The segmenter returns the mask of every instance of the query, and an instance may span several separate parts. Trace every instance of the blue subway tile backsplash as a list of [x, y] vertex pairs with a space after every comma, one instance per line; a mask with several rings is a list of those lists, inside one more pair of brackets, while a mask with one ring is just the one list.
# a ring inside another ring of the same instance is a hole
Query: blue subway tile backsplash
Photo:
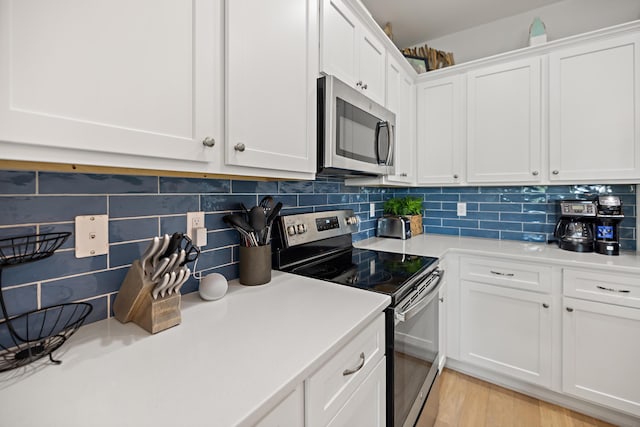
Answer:
[[[346, 186], [338, 179], [319, 179], [315, 181], [244, 181], [240, 180], [24, 171], [0, 171], [0, 239], [13, 236], [58, 231], [74, 231], [74, 219], [76, 215], [109, 214], [109, 254], [88, 258], [75, 258], [73, 235], [51, 258], [32, 264], [4, 269], [1, 282], [11, 314], [71, 301], [88, 301], [94, 308], [88, 322], [103, 319], [111, 315], [114, 298], [133, 260], [139, 257], [154, 235], [186, 231], [186, 212], [204, 210], [208, 241], [197, 264], [197, 270], [204, 274], [218, 272], [230, 279], [238, 278], [239, 235], [221, 220], [226, 213], [239, 211], [241, 203], [250, 208], [267, 195], [283, 203], [283, 214], [353, 208], [360, 220], [360, 231], [354, 235], [354, 241], [375, 237], [375, 219], [369, 218], [369, 204], [374, 203], [376, 216], [382, 216], [383, 202], [391, 197], [411, 195], [423, 199], [423, 224], [426, 233], [543, 242], [551, 237], [556, 218], [556, 201], [569, 198], [589, 198], [599, 194], [617, 194], [623, 199], [625, 216], [620, 232], [623, 248], [634, 251], [636, 247], [636, 190], [634, 185], [521, 186], [486, 187], [383, 188]], [[183, 293], [196, 292], [199, 282], [192, 277], [182, 288]], [[456, 211], [458, 202], [467, 202], [467, 216], [459, 217]]]

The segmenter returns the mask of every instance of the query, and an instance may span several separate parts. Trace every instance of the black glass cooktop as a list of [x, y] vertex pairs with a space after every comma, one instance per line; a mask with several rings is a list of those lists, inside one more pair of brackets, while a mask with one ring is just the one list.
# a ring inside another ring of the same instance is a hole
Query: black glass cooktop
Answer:
[[420, 276], [424, 271], [437, 262], [437, 258], [413, 255], [409, 255], [369, 250], [352, 248], [333, 256], [325, 258], [320, 261], [288, 270], [292, 273], [323, 280], [391, 295], [394, 303], [408, 290], [404, 289], [406, 285], [411, 283], [416, 276]]

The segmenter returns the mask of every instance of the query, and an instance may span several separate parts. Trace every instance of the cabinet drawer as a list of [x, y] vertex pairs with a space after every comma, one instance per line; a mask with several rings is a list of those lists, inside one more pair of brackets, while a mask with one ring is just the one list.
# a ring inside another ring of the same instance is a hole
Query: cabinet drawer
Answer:
[[543, 265], [499, 259], [476, 257], [462, 257], [460, 269], [461, 278], [478, 282], [494, 284], [514, 288], [547, 293], [551, 291], [551, 267]]
[[326, 426], [344, 405], [359, 386], [384, 356], [385, 349], [384, 315], [383, 313], [336, 354], [305, 382], [306, 411], [307, 427]]
[[613, 272], [597, 272], [589, 270], [583, 270], [563, 269], [563, 289], [564, 295], [577, 298], [601, 302], [605, 302], [629, 307], [640, 308], [640, 275], [615, 273]]

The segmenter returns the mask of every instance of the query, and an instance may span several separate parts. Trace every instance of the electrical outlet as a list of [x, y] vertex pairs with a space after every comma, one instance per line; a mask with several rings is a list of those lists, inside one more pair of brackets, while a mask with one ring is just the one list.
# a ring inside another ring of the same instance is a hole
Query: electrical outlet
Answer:
[[205, 227], [205, 216], [204, 212], [187, 212], [187, 217], [186, 232], [187, 236], [193, 240], [195, 234], [194, 229], [203, 228]]
[[370, 213], [369, 213], [371, 218], [375, 217], [375, 203], [370, 203]]
[[466, 202], [460, 202], [458, 203], [457, 204], [457, 216], [466, 216], [467, 214], [467, 206]]

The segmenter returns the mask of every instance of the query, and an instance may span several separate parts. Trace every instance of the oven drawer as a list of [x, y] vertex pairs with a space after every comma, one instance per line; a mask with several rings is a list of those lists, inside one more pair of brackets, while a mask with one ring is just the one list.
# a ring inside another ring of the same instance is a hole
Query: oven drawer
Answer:
[[326, 426], [345, 404], [354, 392], [384, 356], [385, 348], [385, 323], [384, 314], [381, 314], [349, 343], [339, 351], [315, 373], [305, 381], [305, 387], [307, 427]]
[[635, 308], [640, 308], [640, 279], [638, 275], [613, 272], [606, 272], [587, 270], [583, 270], [563, 269], [563, 294], [567, 296], [599, 302], [603, 302]]
[[525, 262], [502, 259], [467, 256], [461, 257], [460, 270], [461, 278], [467, 280], [504, 286], [525, 290], [547, 293], [551, 292], [551, 267], [543, 265]]

